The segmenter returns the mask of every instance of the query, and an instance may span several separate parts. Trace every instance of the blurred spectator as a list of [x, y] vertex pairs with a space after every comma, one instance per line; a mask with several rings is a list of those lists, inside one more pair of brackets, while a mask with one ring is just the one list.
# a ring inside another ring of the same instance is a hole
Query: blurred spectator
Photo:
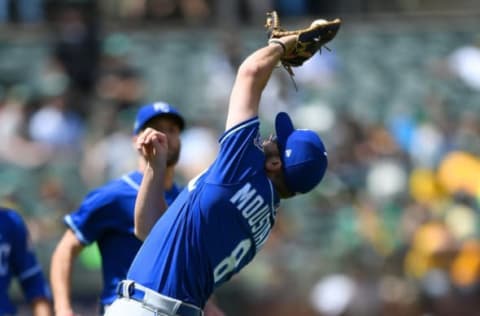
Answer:
[[101, 2], [101, 9], [106, 17], [112, 19], [126, 19], [132, 21], [140, 21], [169, 22], [180, 22], [188, 24], [201, 24], [207, 22], [212, 13], [210, 6], [210, 1], [206, 0], [107, 0]]
[[448, 58], [448, 65], [451, 72], [459, 78], [467, 85], [471, 88], [475, 90], [480, 90], [480, 36], [478, 36], [477, 42], [470, 44], [462, 46], [453, 51]]
[[45, 75], [42, 82], [39, 108], [34, 111], [28, 123], [28, 128], [29, 136], [35, 141], [54, 150], [56, 155], [68, 155], [65, 157], [75, 158], [81, 149], [85, 128], [83, 119], [69, 107], [67, 96], [68, 79], [62, 73], [51, 73]]
[[480, 186], [480, 178], [476, 175], [480, 174], [480, 159], [474, 155], [461, 151], [453, 151], [444, 156], [438, 167], [437, 176], [439, 182], [451, 196], [461, 193], [468, 194], [474, 196], [478, 194]]
[[112, 179], [131, 169], [136, 163], [137, 156], [131, 144], [131, 118], [135, 115], [134, 110], [135, 106], [141, 102], [145, 93], [145, 82], [142, 74], [133, 64], [131, 53], [133, 48], [133, 43], [127, 34], [114, 32], [105, 37], [103, 42], [99, 67], [98, 78], [95, 88], [96, 98], [92, 105], [95, 110], [90, 112], [88, 123], [90, 127], [85, 144], [82, 160], [82, 176], [89, 187], [98, 185], [108, 179]]
[[101, 50], [100, 63], [100, 67], [101, 71], [106, 72], [116, 70], [116, 69], [131, 68], [131, 52], [133, 48], [133, 44], [130, 38], [127, 34], [119, 32], [114, 32], [109, 34], [108, 34], [102, 43]]
[[[78, 5], [70, 4], [58, 5], [55, 11], [54, 25], [54, 35], [55, 41], [53, 45], [53, 55], [63, 67], [70, 80], [70, 88], [76, 97], [71, 100], [87, 98], [93, 90], [97, 79], [100, 53], [99, 24], [97, 20], [95, 8], [93, 4]], [[89, 110], [80, 108], [78, 111], [83, 114]]]
[[[206, 0], [178, 0], [176, 1], [181, 13], [181, 16], [186, 24], [197, 24], [207, 22], [211, 15], [212, 14], [209, 2]], [[166, 2], [163, 0], [157, 0], [157, 2]]]
[[435, 208], [435, 203], [440, 203], [448, 198], [444, 188], [440, 184], [434, 170], [421, 168], [415, 168], [410, 172], [409, 179], [409, 193], [413, 200], [417, 203], [421, 205], [427, 205]]
[[186, 182], [204, 171], [213, 161], [216, 156], [218, 149], [218, 143], [216, 137], [217, 131], [209, 127], [202, 127], [197, 124], [191, 124], [197, 126], [189, 128], [181, 134], [182, 148], [178, 164], [178, 171], [185, 181]]
[[448, 269], [452, 255], [455, 250], [455, 240], [448, 228], [443, 222], [437, 219], [431, 219], [419, 226], [413, 237], [411, 247], [405, 259], [405, 266], [406, 274], [414, 278], [419, 280], [427, 276], [430, 271], [438, 269], [443, 270]]
[[455, 258], [451, 266], [450, 272], [451, 274], [453, 284], [460, 288], [468, 289], [470, 288], [472, 292], [476, 290], [479, 284], [480, 276], [480, 241], [474, 238], [467, 238], [461, 245], [458, 254]]
[[97, 86], [97, 90], [98, 96], [102, 99], [99, 101], [111, 106], [113, 111], [117, 112], [130, 109], [143, 98], [145, 89], [142, 74], [135, 69], [126, 67], [124, 68], [113, 69], [110, 71], [106, 71], [102, 74]]
[[97, 186], [102, 183], [107, 179], [113, 179], [122, 175], [136, 166], [138, 156], [132, 145], [132, 139], [131, 126], [124, 126], [117, 124], [117, 129], [104, 135], [101, 137], [87, 144], [84, 151], [82, 159], [81, 171], [82, 177], [88, 187], [92, 187]]
[[22, 85], [6, 88], [2, 88], [0, 99], [0, 162], [7, 163], [20, 167], [27, 168], [34, 168], [46, 164], [51, 157], [51, 150], [46, 146], [29, 138], [26, 133], [27, 121], [26, 104], [28, 96], [22, 95], [24, 93]]
[[144, 84], [142, 76], [135, 68], [119, 68], [104, 72], [101, 77], [97, 87], [98, 94], [104, 101], [113, 103], [115, 110], [118, 111], [124, 110], [130, 108], [142, 99], [144, 91]]
[[103, 103], [108, 103], [113, 107], [113, 111], [116, 112], [128, 109], [137, 104], [144, 97], [145, 89], [145, 83], [143, 80], [143, 75], [139, 69], [133, 65], [131, 52], [133, 48], [133, 44], [127, 34], [118, 33], [112, 33], [105, 38], [102, 47], [98, 75], [98, 79], [95, 87], [97, 95]]
[[330, 275], [323, 278], [314, 286], [310, 295], [310, 300], [315, 309], [322, 315], [327, 316], [337, 316], [344, 315], [348, 308], [352, 304], [352, 300], [355, 294], [356, 288], [354, 281], [352, 281], [350, 277], [340, 274], [335, 275]]
[[[119, 138], [130, 137], [130, 123], [134, 108], [144, 98], [146, 89], [143, 75], [137, 68], [133, 66], [130, 57], [130, 43], [129, 39], [126, 35], [114, 33], [107, 37], [104, 42], [102, 53], [98, 79], [95, 87], [96, 97], [91, 103], [90, 107], [95, 111], [90, 111], [87, 120], [90, 127], [87, 138], [89, 148], [93, 143], [102, 142], [101, 139], [112, 137], [116, 140], [115, 143], [118, 144]], [[122, 135], [117, 134], [118, 131], [122, 131]], [[129, 145], [132, 142], [128, 140]]]

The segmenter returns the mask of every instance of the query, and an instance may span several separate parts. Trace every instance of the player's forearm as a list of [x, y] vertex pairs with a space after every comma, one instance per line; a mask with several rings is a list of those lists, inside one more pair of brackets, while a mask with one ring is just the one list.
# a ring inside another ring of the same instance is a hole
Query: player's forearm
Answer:
[[52, 291], [54, 302], [54, 308], [56, 316], [66, 316], [73, 315], [73, 310], [70, 299], [71, 292], [71, 288], [70, 286], [72, 270], [71, 267], [73, 263], [73, 258], [66, 256], [54, 256], [52, 259], [50, 275]]
[[36, 299], [31, 303], [32, 311], [33, 316], [51, 316], [52, 314], [50, 302], [47, 299], [41, 298], [37, 299]]
[[134, 220], [135, 234], [140, 240], [144, 240], [156, 222], [166, 210], [167, 206], [164, 196], [164, 174], [165, 170], [161, 169], [154, 169], [147, 167], [145, 170], [141, 185], [136, 199]]
[[71, 291], [71, 278], [73, 267], [73, 263], [81, 248], [77, 249], [69, 244], [69, 239], [74, 238], [68, 235], [74, 234], [67, 230], [67, 232], [60, 242], [52, 255], [50, 271], [50, 279], [54, 304], [55, 316], [68, 316], [73, 315], [73, 310], [70, 299]]
[[242, 77], [251, 80], [251, 85], [262, 91], [269, 79], [274, 68], [278, 63], [284, 51], [280, 45], [272, 45], [272, 44], [258, 50], [246, 58], [244, 62], [241, 65], [238, 72], [237, 77]]
[[[256, 51], [245, 59], [239, 68], [229, 101], [229, 111], [226, 126], [226, 130], [245, 120], [258, 115], [258, 108], [260, 101], [261, 95], [272, 74], [273, 70], [278, 63], [285, 52], [283, 46], [273, 43]], [[290, 45], [289, 43], [284, 45]]]

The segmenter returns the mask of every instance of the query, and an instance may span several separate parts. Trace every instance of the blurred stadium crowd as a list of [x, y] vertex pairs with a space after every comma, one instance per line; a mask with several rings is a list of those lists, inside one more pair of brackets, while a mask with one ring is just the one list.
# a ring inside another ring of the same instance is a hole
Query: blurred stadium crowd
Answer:
[[[326, 179], [311, 196], [294, 198], [283, 205], [274, 232], [258, 259], [218, 293], [219, 303], [228, 315], [303, 316], [445, 315], [450, 316], [477, 315], [480, 308], [480, 51], [479, 22], [474, 15], [444, 15], [450, 17], [365, 17], [366, 13], [422, 10], [421, 4], [439, 9], [444, 2], [396, 1], [361, 1], [362, 5], [344, 1], [241, 1], [73, 1], [66, 5], [61, 1], [0, 1], [0, 10], [0, 104], [0, 196], [4, 205], [18, 209], [27, 220], [39, 256], [47, 272], [51, 251], [63, 231], [62, 216], [75, 208], [88, 189], [135, 167], [136, 157], [131, 144], [133, 118], [138, 105], [160, 99], [176, 105], [187, 119], [188, 127], [182, 136], [183, 147], [178, 169], [181, 184], [203, 169], [214, 157], [236, 68], [248, 51], [266, 42], [262, 27], [265, 12], [275, 6], [288, 26], [297, 27], [319, 14], [344, 18], [344, 26], [328, 49], [295, 71], [296, 91], [287, 73], [279, 67], [264, 94], [263, 114], [287, 110], [300, 125], [317, 130], [327, 146], [330, 164]], [[93, 246], [82, 254], [73, 283], [78, 302], [88, 316], [96, 306], [93, 289], [99, 286], [98, 256]], [[232, 28], [212, 27], [213, 20]], [[273, 122], [265, 121], [266, 134]], [[348, 11], [351, 21], [341, 15]]]

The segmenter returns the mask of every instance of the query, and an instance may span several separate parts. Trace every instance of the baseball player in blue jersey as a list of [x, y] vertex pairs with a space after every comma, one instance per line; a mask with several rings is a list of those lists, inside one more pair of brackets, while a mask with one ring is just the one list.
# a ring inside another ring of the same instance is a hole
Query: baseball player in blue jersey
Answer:
[[16, 315], [16, 309], [8, 297], [8, 291], [10, 283], [13, 277], [17, 277], [25, 296], [31, 307], [33, 316], [47, 316], [51, 315], [51, 307], [50, 302], [51, 298], [49, 289], [41, 267], [37, 261], [36, 257], [30, 243], [28, 230], [21, 216], [13, 210], [4, 208], [0, 208], [0, 316]]
[[[133, 258], [141, 245], [141, 241], [135, 237], [133, 217], [134, 205], [140, 183], [145, 162], [143, 158], [139, 156], [138, 169], [89, 192], [77, 210], [65, 216], [64, 221], [68, 228], [56, 248], [52, 256], [50, 275], [54, 301], [55, 312], [57, 316], [74, 315], [70, 298], [70, 282], [74, 260], [85, 246], [94, 242], [98, 243], [102, 259], [103, 289], [100, 298], [101, 305], [106, 306], [110, 304], [116, 296], [117, 283], [124, 278]], [[167, 135], [169, 150], [167, 154], [167, 164], [164, 181], [166, 203], [171, 203], [177, 196], [180, 190], [174, 181], [174, 167], [179, 157], [180, 147], [180, 133], [184, 127], [184, 119], [175, 108], [163, 101], [142, 106], [138, 112], [133, 130], [136, 136], [147, 127], [158, 130]]]
[[160, 218], [164, 208], [162, 179], [166, 164], [167, 140], [165, 135], [149, 128], [137, 138], [137, 145], [147, 162], [135, 207], [135, 231], [142, 237], [147, 236], [128, 272], [127, 279], [121, 282], [118, 291], [119, 296], [107, 312], [107, 316], [199, 316], [203, 314], [202, 309], [214, 290], [227, 281], [251, 261], [265, 243], [273, 226], [280, 200], [311, 191], [323, 178], [327, 165], [327, 156], [323, 143], [317, 134], [310, 130], [295, 129], [287, 113], [279, 113], [275, 120], [276, 137], [260, 139], [258, 111], [260, 98], [273, 70], [283, 56], [294, 49], [298, 37], [293, 35], [280, 38], [250, 55], [240, 66], [230, 98], [225, 131], [219, 139], [220, 148], [217, 158], [207, 170], [192, 180]]
[[[102, 259], [103, 289], [100, 298], [100, 314], [115, 299], [117, 284], [124, 278], [131, 263], [142, 242], [134, 234], [134, 206], [139, 186], [143, 177], [142, 172], [146, 163], [141, 154], [138, 161], [138, 169], [93, 190], [87, 195], [77, 210], [65, 216], [64, 221], [68, 228], [53, 253], [51, 263], [50, 276], [53, 293], [55, 314], [59, 316], [65, 316], [74, 315], [70, 295], [71, 291], [70, 282], [74, 260], [85, 246], [96, 241], [98, 245]], [[185, 122], [180, 113], [172, 106], [162, 101], [142, 106], [138, 111], [133, 129], [135, 137], [147, 128], [158, 130], [165, 134], [168, 140], [168, 151], [166, 155], [166, 163], [165, 176], [162, 180], [164, 191], [165, 204], [171, 204], [181, 190], [174, 180], [174, 168], [178, 160], [181, 146], [180, 133], [184, 128]], [[209, 316], [222, 316], [221, 310], [212, 302], [208, 302]]]

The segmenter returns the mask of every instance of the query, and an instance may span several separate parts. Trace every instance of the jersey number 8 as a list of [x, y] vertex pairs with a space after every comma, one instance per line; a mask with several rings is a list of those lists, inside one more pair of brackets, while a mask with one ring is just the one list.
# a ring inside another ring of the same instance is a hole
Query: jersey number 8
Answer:
[[222, 281], [225, 276], [231, 273], [234, 269], [238, 267], [239, 264], [244, 257], [250, 249], [252, 244], [251, 240], [248, 238], [241, 241], [235, 248], [232, 252], [231, 255], [222, 260], [214, 269], [214, 281], [216, 284], [221, 281]]

